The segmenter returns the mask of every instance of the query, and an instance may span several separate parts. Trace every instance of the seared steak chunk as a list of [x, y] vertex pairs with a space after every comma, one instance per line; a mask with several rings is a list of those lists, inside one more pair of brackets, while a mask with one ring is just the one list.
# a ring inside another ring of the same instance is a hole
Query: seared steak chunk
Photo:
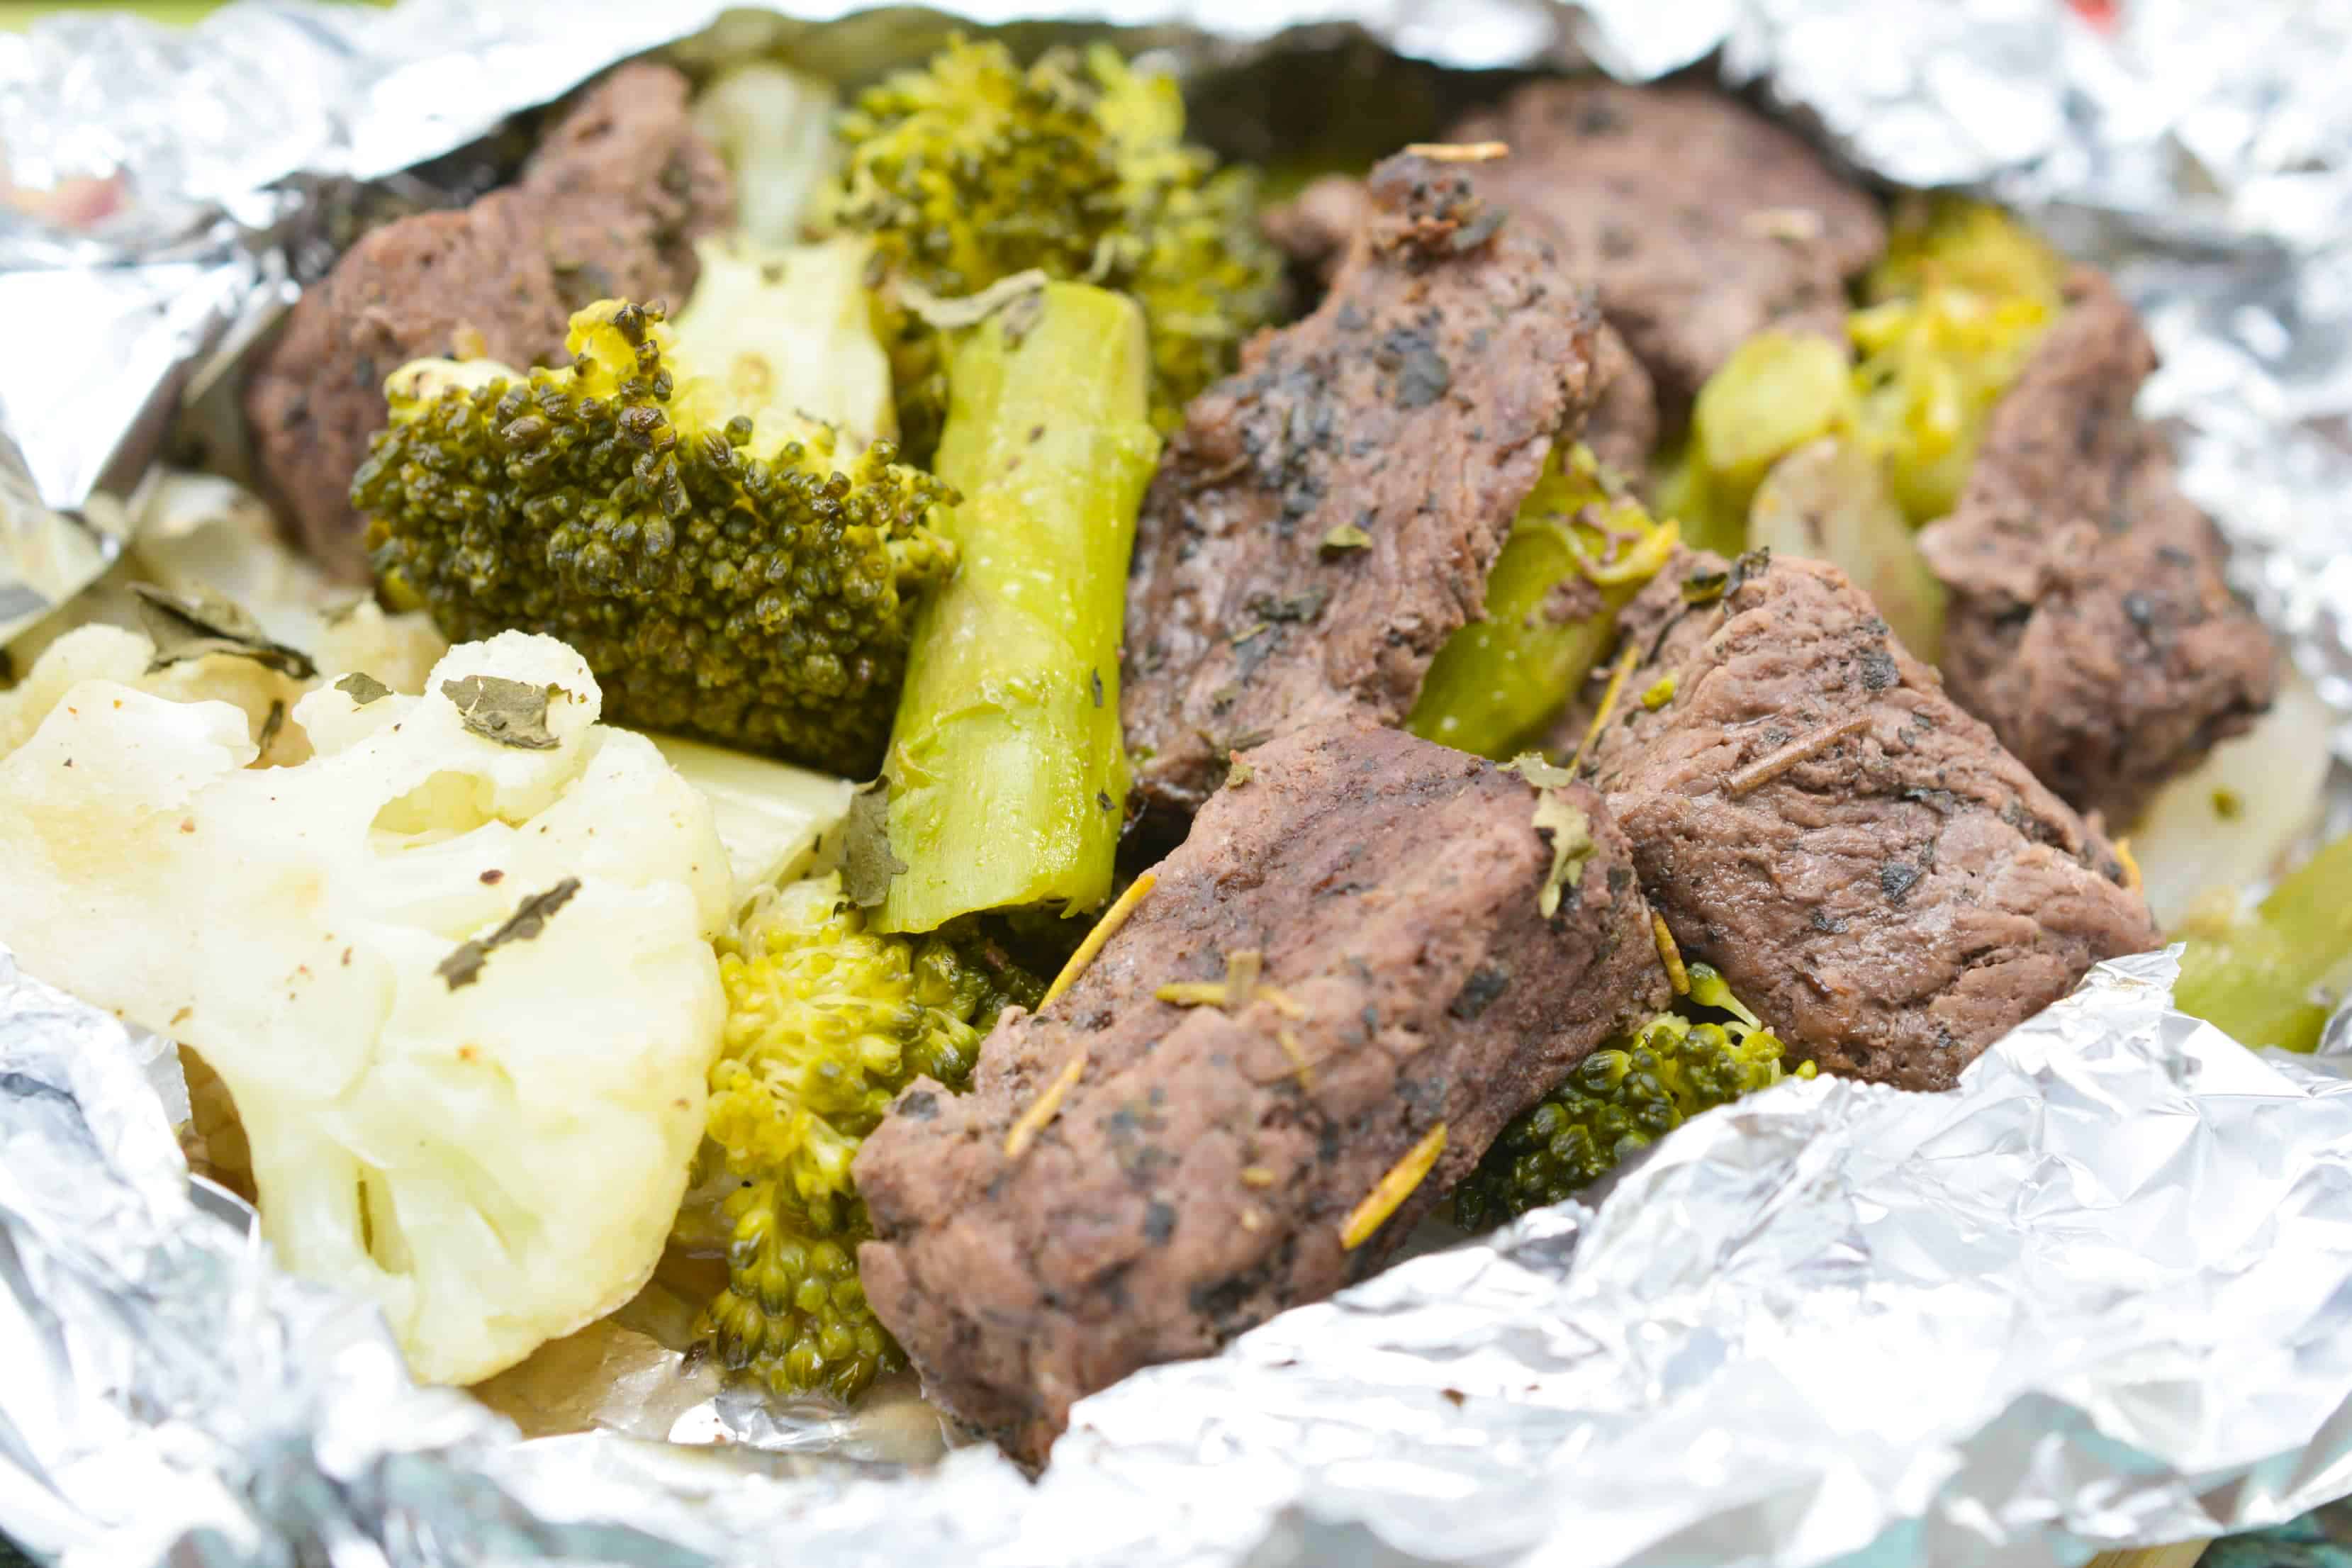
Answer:
[[1593, 752], [1593, 777], [1633, 846], [1645, 892], [1689, 960], [1708, 962], [1791, 1047], [1829, 1070], [1926, 1090], [1946, 1088], [1988, 1043], [2067, 991], [2095, 961], [2155, 946], [2155, 923], [2111, 846], [1944, 694], [1940, 682], [1894, 639], [1866, 597], [1828, 563], [1744, 556], [1712, 601], [1688, 603], [1726, 564], [1714, 555], [1685, 555], [1627, 608], [1622, 633], [1644, 655], [1622, 689], [1642, 694], [1670, 675], [1673, 696], [1655, 710], [1630, 695], [1612, 713]]
[[[982, 1047], [972, 1091], [961, 1099], [925, 1080], [906, 1092], [861, 1152], [855, 1173], [879, 1238], [860, 1249], [860, 1269], [872, 1306], [919, 1367], [929, 1394], [1027, 1459], [1042, 1459], [1076, 1400], [1145, 1365], [1204, 1353], [1285, 1308], [1319, 1299], [1369, 1272], [1476, 1160], [1506, 1124], [1609, 1036], [1664, 1005], [1666, 987], [1625, 841], [1591, 790], [1570, 785], [1544, 803], [1517, 775], [1403, 733], [1346, 721], [1301, 730], [1247, 755], [1250, 775], [1211, 799], [1140, 904], [1069, 992], [1035, 1016], [1009, 1011]], [[1405, 1199], [1365, 1235], [1360, 1206], [1402, 1159], [1439, 1141], [1443, 1147]], [[1218, 986], [1247, 964], [1260, 955], [1252, 999], [1184, 1007], [1156, 997], [1171, 982]], [[1538, 901], [1563, 850], [1569, 881], [1549, 919]], [[1059, 1102], [1040, 1128], [1037, 1109], [1059, 1086]]]

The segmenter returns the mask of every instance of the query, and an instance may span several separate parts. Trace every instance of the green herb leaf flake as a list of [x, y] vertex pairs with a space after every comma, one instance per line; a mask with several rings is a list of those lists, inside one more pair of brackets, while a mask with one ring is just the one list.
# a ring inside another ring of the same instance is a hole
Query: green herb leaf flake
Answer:
[[1548, 920], [1557, 913], [1564, 891], [1579, 887], [1585, 865], [1596, 848], [1587, 814], [1560, 793], [1548, 788], [1539, 793], [1531, 822], [1538, 832], [1548, 835], [1553, 852], [1552, 867], [1538, 894], [1539, 913]]
[[1368, 532], [1354, 523], [1342, 523], [1334, 526], [1325, 533], [1319, 542], [1319, 551], [1328, 557], [1370, 548], [1372, 542]]
[[487, 937], [464, 942], [436, 967], [451, 992], [478, 982], [490, 952], [511, 942], [534, 939], [541, 933], [548, 920], [577, 894], [582, 885], [577, 877], [565, 878], [548, 890], [523, 899], [516, 912]]
[[842, 881], [845, 895], [860, 909], [875, 909], [885, 902], [891, 879], [910, 868], [894, 854], [888, 834], [888, 780], [883, 777], [857, 791], [852, 797], [844, 825]]
[[493, 676], [474, 675], [442, 682], [441, 692], [456, 705], [466, 730], [497, 743], [517, 749], [552, 750], [561, 744], [547, 725], [551, 700], [561, 694], [561, 687], [537, 686]]
[[309, 679], [317, 674], [315, 663], [302, 652], [269, 639], [256, 620], [231, 601], [205, 591], [184, 597], [146, 583], [132, 584], [142, 627], [156, 648], [147, 669], [151, 674], [182, 662], [215, 655], [246, 658], [296, 679]]
[[393, 693], [388, 686], [362, 672], [354, 672], [335, 682], [333, 688], [351, 696], [355, 707], [364, 707]]

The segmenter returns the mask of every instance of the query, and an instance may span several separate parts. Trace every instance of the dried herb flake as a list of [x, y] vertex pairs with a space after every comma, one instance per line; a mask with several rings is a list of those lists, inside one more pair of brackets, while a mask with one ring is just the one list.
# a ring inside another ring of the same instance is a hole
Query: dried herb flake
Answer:
[[388, 686], [362, 672], [354, 672], [335, 682], [333, 688], [349, 695], [356, 707], [364, 707], [393, 693]]
[[136, 584], [132, 585], [142, 626], [156, 648], [147, 669], [152, 674], [179, 663], [215, 655], [246, 658], [296, 679], [309, 679], [318, 673], [314, 662], [302, 652], [269, 639], [257, 622], [240, 607], [220, 596], [202, 590], [191, 596], [176, 595], [152, 584]]
[[852, 795], [844, 826], [842, 879], [845, 895], [860, 909], [877, 908], [885, 901], [891, 879], [910, 868], [894, 855], [888, 836], [888, 780], [878, 778]]
[[442, 683], [441, 692], [456, 705], [466, 730], [497, 743], [517, 749], [552, 750], [561, 744], [547, 727], [550, 703], [562, 689], [553, 685], [541, 687], [493, 676], [473, 675]]
[[489, 953], [497, 948], [516, 942], [535, 939], [544, 930], [547, 921], [579, 892], [582, 883], [576, 878], [566, 878], [546, 891], [525, 898], [513, 915], [487, 937], [463, 942], [436, 967], [452, 993], [478, 981]]
[[1328, 558], [1347, 552], [1370, 548], [1372, 542], [1370, 534], [1355, 523], [1341, 523], [1332, 527], [1323, 536], [1319, 543], [1319, 551]]
[[1538, 895], [1538, 910], [1547, 920], [1557, 914], [1564, 890], [1579, 887], [1584, 868], [1596, 848], [1587, 815], [1562, 794], [1553, 789], [1540, 792], [1532, 817], [1532, 826], [1549, 836], [1552, 849], [1552, 865]]

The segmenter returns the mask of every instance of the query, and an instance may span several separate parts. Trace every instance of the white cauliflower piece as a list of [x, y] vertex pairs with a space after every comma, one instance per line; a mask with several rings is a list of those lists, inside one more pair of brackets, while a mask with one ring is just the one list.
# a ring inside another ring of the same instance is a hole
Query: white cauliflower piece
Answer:
[[247, 737], [257, 747], [266, 736], [270, 741], [264, 762], [276, 766], [298, 762], [310, 753], [307, 740], [289, 719], [310, 684], [244, 658], [220, 654], [180, 662], [149, 672], [156, 647], [144, 634], [94, 622], [76, 627], [47, 646], [23, 681], [0, 694], [0, 757], [11, 752], [28, 740], [68, 691], [83, 681], [107, 680], [175, 702], [217, 701], [231, 704], [246, 715]]
[[[318, 753], [299, 766], [257, 771], [244, 715], [226, 704], [169, 702], [108, 679], [77, 683], [0, 767], [0, 933], [29, 971], [199, 1050], [233, 1095], [249, 1139], [265, 1234], [290, 1269], [361, 1292], [380, 1305], [420, 1379], [472, 1383], [615, 1309], [649, 1277], [688, 1181], [725, 1008], [710, 940], [729, 913], [729, 868], [707, 805], [642, 737], [597, 725], [602, 693], [577, 655], [554, 639], [509, 633], [449, 652], [422, 699], [376, 693], [363, 683], [313, 690], [297, 712]], [[546, 750], [505, 745], [469, 730], [443, 684], [478, 675], [552, 688]], [[536, 907], [540, 929], [499, 940], [501, 927]]]

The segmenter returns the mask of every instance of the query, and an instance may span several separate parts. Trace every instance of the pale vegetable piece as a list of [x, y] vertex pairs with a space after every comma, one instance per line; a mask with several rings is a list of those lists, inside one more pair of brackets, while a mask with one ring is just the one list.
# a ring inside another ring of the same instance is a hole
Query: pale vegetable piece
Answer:
[[[29, 971], [199, 1052], [231, 1095], [248, 1142], [265, 1237], [294, 1272], [350, 1289], [379, 1306], [420, 1379], [460, 1384], [485, 1377], [625, 1303], [653, 1271], [703, 1131], [706, 1073], [718, 1050], [725, 1005], [710, 941], [729, 916], [728, 867], [706, 804], [644, 738], [597, 725], [602, 693], [577, 655], [551, 639], [512, 633], [451, 650], [419, 699], [322, 686], [296, 714], [319, 752], [301, 766], [255, 772], [244, 714], [222, 702], [175, 703], [103, 679], [76, 684], [0, 769], [0, 931]], [[475, 677], [524, 684], [548, 698], [546, 749], [504, 744], [469, 725], [444, 688]]]
[[388, 614], [372, 600], [365, 600], [327, 616], [320, 637], [310, 649], [326, 682], [353, 672], [363, 672], [399, 694], [422, 695], [432, 668], [449, 650], [449, 644], [425, 612]]
[[[141, 672], [153, 645], [133, 629], [142, 626], [135, 584], [153, 584], [184, 600], [216, 595], [245, 611], [268, 638], [309, 654], [327, 679], [362, 669], [397, 691], [419, 693], [428, 669], [449, 647], [424, 613], [389, 614], [331, 581], [280, 540], [268, 510], [246, 489], [215, 476], [158, 468], [143, 480], [126, 503], [101, 497], [106, 526], [135, 542], [102, 580], [7, 647], [22, 683], [0, 698], [0, 755], [29, 735], [56, 693], [79, 679], [112, 679], [176, 700], [223, 700], [246, 708], [257, 741], [276, 702], [287, 707], [266, 760], [274, 764], [299, 761], [308, 752], [299, 729], [287, 722], [292, 705], [310, 687], [243, 661], [210, 658], [177, 664], [148, 679]], [[79, 636], [79, 646], [36, 679], [55, 647]], [[46, 699], [7, 700], [37, 685], [49, 694]], [[82, 636], [92, 626], [105, 628], [105, 641]], [[144, 650], [133, 666], [131, 638]]]
[[47, 645], [20, 684], [0, 694], [0, 757], [26, 742], [70, 690], [87, 681], [109, 681], [175, 702], [215, 701], [232, 705], [245, 716], [247, 738], [259, 752], [265, 736], [269, 742], [264, 761], [274, 766], [296, 763], [309, 753], [308, 742], [289, 718], [309, 685], [248, 659], [215, 655], [151, 669], [156, 647], [144, 634], [97, 623], [79, 626]]
[[876, 334], [865, 280], [873, 248], [870, 241], [852, 237], [769, 251], [717, 236], [697, 243], [700, 272], [691, 300], [670, 322], [676, 363], [694, 366], [706, 386], [680, 390], [681, 398], [700, 398], [708, 408], [750, 415], [763, 436], [817, 422], [834, 425], [850, 451], [897, 434], [896, 407], [887, 356]]
[[691, 112], [697, 129], [718, 151], [734, 176], [739, 226], [745, 237], [761, 247], [783, 247], [798, 239], [814, 195], [832, 176], [841, 155], [832, 132], [840, 100], [833, 85], [767, 60], [754, 60], [722, 70], [695, 100]]
[[2283, 682], [2273, 707], [2246, 733], [2218, 744], [2198, 767], [2165, 784], [2127, 834], [2143, 878], [2147, 899], [2161, 927], [2169, 931], [2218, 890], [2225, 894], [2268, 879], [2284, 870], [2288, 858], [2317, 824], [2324, 806], [2334, 715], [2306, 680], [2292, 674]]
[[856, 786], [845, 780], [726, 748], [668, 736], [652, 736], [667, 763], [709, 802], [719, 839], [725, 847], [738, 902], [761, 888], [780, 884], [806, 871], [823, 838], [844, 821]]
[[1728, 554], [1744, 547], [1741, 528], [1756, 489], [1771, 466], [1794, 448], [1819, 437], [1853, 427], [1858, 406], [1846, 356], [1840, 346], [1818, 336], [1768, 330], [1745, 342], [1703, 385], [1694, 403], [1688, 453], [1690, 493], [1675, 497], [1688, 508], [1675, 512], [1693, 542]]
[[1836, 565], [1868, 595], [1900, 641], [1916, 658], [1932, 665], [1939, 658], [1946, 594], [1916, 546], [1915, 535], [1888, 483], [1885, 468], [1846, 437], [1829, 437], [1809, 443], [1775, 463], [1757, 490], [1748, 516], [1747, 538], [1749, 548], [1768, 547], [1779, 554], [1825, 561]]

